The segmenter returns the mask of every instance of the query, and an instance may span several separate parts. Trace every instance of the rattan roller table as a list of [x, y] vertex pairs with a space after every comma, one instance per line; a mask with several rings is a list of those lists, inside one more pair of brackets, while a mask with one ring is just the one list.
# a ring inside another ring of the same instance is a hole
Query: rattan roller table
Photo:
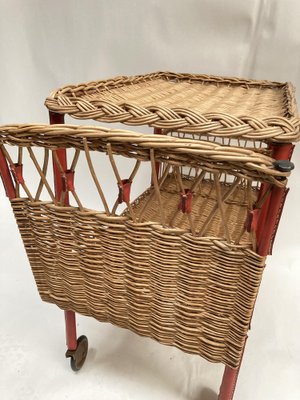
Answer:
[[[81, 369], [87, 353], [87, 340], [85, 336], [76, 339], [75, 312], [122, 327], [214, 362], [226, 364], [219, 396], [220, 400], [232, 400], [249, 327], [267, 256], [271, 251], [287, 191], [287, 179], [293, 168], [291, 160], [294, 144], [300, 137], [300, 125], [292, 84], [165, 72], [145, 75], [116, 78], [60, 88], [46, 99], [51, 125], [8, 125], [0, 128], [0, 159], [1, 175], [19, 227], [41, 298], [65, 310], [68, 352], [73, 370]], [[80, 157], [85, 159], [91, 182], [99, 199], [99, 209], [91, 210], [84, 205], [76, 188], [74, 176]], [[156, 135], [92, 126], [63, 125], [65, 113], [77, 119], [92, 119], [102, 122], [120, 122], [127, 125], [150, 125]], [[103, 152], [114, 177], [117, 198], [110, 204], [103, 186], [105, 178], [94, 165], [93, 156]], [[132, 193], [140, 167], [145, 164], [149, 166], [149, 187], [134, 199]], [[39, 184], [34, 188], [23, 174], [23, 152], [29, 155], [39, 177]], [[133, 166], [129, 175], [123, 176], [115, 157], [129, 160]], [[49, 179], [48, 166], [51, 153], [54, 167], [54, 185]], [[44, 156], [42, 163], [36, 155], [36, 147], [43, 148]], [[18, 146], [17, 160], [13, 159], [10, 146]]]

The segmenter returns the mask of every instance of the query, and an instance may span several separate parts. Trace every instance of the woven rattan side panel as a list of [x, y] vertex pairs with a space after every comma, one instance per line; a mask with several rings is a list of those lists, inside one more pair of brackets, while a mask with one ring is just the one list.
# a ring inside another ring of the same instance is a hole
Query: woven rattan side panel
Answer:
[[108, 216], [102, 212], [80, 211], [74, 207], [63, 207], [41, 202], [29, 202], [25, 200], [14, 200], [12, 204], [42, 300], [53, 302], [63, 309], [69, 309], [131, 330], [141, 335], [153, 338], [164, 344], [176, 346], [184, 351], [200, 355], [212, 362], [222, 362], [232, 367], [238, 366], [262, 275], [265, 259], [243, 246], [228, 246], [224, 240], [197, 237], [178, 228], [165, 229], [158, 225], [132, 222], [125, 216]]
[[[103, 251], [100, 239], [99, 230], [99, 222], [96, 217], [97, 213], [89, 213], [91, 214], [77, 212], [75, 215], [75, 225], [74, 236], [77, 246], [77, 252], [80, 268], [80, 272], [78, 275], [83, 278], [83, 285], [85, 294], [85, 298], [87, 310], [87, 314], [101, 320], [106, 319], [106, 295], [107, 291], [105, 285], [105, 264], [103, 260]], [[98, 268], [94, 268], [96, 264]]]
[[84, 285], [84, 279], [80, 267], [80, 263], [78, 255], [78, 246], [74, 237], [75, 225], [75, 213], [76, 209], [73, 207], [64, 207], [48, 204], [46, 207], [50, 222], [50, 231], [56, 247], [55, 254], [55, 258], [51, 270], [49, 269], [52, 279], [52, 287], [55, 303], [61, 308], [69, 310], [75, 310], [80, 313], [84, 314], [88, 313], [86, 297], [86, 291]]
[[166, 344], [175, 344], [174, 340], [176, 332], [176, 307], [177, 285], [178, 272], [180, 267], [179, 260], [181, 249], [181, 237], [178, 232], [172, 235], [168, 229], [159, 229], [159, 227], [154, 226], [152, 231], [151, 240], [150, 265], [151, 271], [151, 287], [152, 291], [150, 328], [151, 336], [160, 342]]
[[122, 327], [127, 327], [128, 316], [127, 315], [127, 305], [125, 281], [124, 256], [123, 249], [124, 245], [125, 233], [124, 218], [117, 217], [113, 218], [109, 218], [105, 214], [97, 213], [93, 213], [77, 212], [75, 222], [75, 237], [79, 251], [80, 269], [80, 273], [83, 278], [88, 310], [88, 314], [101, 321], [106, 321]]
[[[40, 245], [44, 238], [43, 234], [36, 234], [38, 231], [41, 224], [45, 223], [48, 218], [48, 216], [43, 213], [43, 202], [36, 204], [31, 203], [25, 198], [12, 199], [11, 204], [24, 245], [32, 270], [38, 289], [40, 295], [43, 301], [54, 302], [50, 297], [49, 282], [46, 275], [47, 273], [47, 247], [44, 248], [45, 254], [41, 248]], [[29, 216], [30, 211], [36, 216], [34, 224], [32, 224], [32, 220]], [[50, 241], [46, 242], [50, 245]]]
[[124, 262], [126, 290], [128, 317], [128, 328], [143, 336], [151, 336], [150, 325], [152, 319], [151, 314], [153, 294], [152, 281], [152, 272], [150, 266], [150, 252], [152, 227], [150, 223], [134, 223], [129, 220], [126, 224], [126, 238], [124, 244]]

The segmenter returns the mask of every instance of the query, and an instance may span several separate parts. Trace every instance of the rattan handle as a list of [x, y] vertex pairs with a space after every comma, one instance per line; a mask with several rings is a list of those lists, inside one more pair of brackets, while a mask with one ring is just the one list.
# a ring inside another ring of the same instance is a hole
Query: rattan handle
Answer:
[[201, 168], [210, 172], [229, 172], [234, 175], [248, 178], [253, 180], [266, 181], [279, 186], [285, 186], [285, 179], [291, 173], [279, 171], [274, 167], [274, 159], [251, 149], [223, 145], [206, 141], [176, 138], [164, 135], [147, 135], [126, 130], [113, 130], [101, 127], [66, 125], [8, 125], [0, 127], [0, 143], [26, 147], [36, 146], [48, 149], [65, 148], [74, 148], [80, 150], [86, 150], [86, 141], [89, 151], [107, 152], [107, 145], [110, 144], [113, 153], [144, 161], [150, 161], [150, 151], [153, 150], [155, 154], [155, 160], [177, 166], [187, 166]]

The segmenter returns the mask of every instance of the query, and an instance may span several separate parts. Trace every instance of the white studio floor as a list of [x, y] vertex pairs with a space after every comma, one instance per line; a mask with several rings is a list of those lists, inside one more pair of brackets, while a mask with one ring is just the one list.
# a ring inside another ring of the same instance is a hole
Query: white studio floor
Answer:
[[[199, 357], [185, 354], [176, 349], [161, 345], [149, 339], [139, 337], [128, 331], [79, 316], [77, 320], [78, 335], [87, 334], [89, 341], [89, 353], [85, 364], [80, 372], [74, 373], [69, 366], [69, 360], [64, 358], [65, 346], [63, 312], [53, 305], [43, 303], [39, 298], [8, 202], [2, 195], [1, 206], [1, 227], [0, 314], [1, 323], [0, 328], [0, 398], [4, 400], [100, 399], [111, 400], [145, 400], [149, 399], [176, 400], [215, 400], [223, 369], [222, 365], [212, 365]], [[299, 361], [300, 357], [298, 336], [299, 328], [299, 293], [296, 275], [299, 265], [299, 253], [277, 246], [279, 250], [269, 260], [258, 299], [255, 313], [236, 393], [236, 400], [300, 400]]]

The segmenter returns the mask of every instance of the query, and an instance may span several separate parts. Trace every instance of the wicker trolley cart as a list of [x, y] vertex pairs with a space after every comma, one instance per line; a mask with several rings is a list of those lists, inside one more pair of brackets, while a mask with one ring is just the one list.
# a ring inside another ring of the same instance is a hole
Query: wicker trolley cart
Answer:
[[[291, 84], [187, 74], [156, 73], [134, 77], [119, 77], [114, 79], [64, 87], [51, 94], [45, 101], [50, 113], [50, 125], [9, 125], [0, 127], [0, 171], [27, 253], [41, 298], [56, 305], [65, 311], [67, 344], [67, 354], [74, 370], [80, 369], [85, 361], [88, 345], [86, 336], [76, 339], [75, 312], [117, 325], [189, 353], [197, 354], [212, 362], [225, 363], [225, 370], [219, 396], [220, 400], [232, 400], [248, 331], [267, 256], [271, 251], [287, 191], [287, 179], [294, 165], [290, 161], [293, 150], [292, 142], [300, 139], [300, 125]], [[156, 135], [88, 126], [63, 125], [65, 113], [75, 118], [154, 127]], [[83, 162], [88, 166], [88, 178], [99, 200], [97, 209], [87, 209], [77, 189], [75, 173]], [[94, 164], [97, 156], [105, 157], [114, 177], [115, 200], [110, 204], [105, 188], [106, 175]], [[144, 165], [149, 167], [149, 187], [136, 197], [132, 196], [137, 176]], [[39, 180], [35, 186], [26, 176], [26, 164], [30, 162], [34, 167]], [[127, 176], [118, 165], [120, 158], [128, 160], [133, 168]], [[49, 172], [50, 155], [53, 165], [54, 183]]]

